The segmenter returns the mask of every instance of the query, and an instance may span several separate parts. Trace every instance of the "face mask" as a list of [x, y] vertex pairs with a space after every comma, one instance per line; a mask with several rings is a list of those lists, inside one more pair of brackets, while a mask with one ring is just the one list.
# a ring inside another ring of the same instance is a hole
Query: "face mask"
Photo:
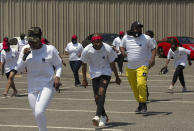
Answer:
[[72, 42], [74, 44], [78, 43], [77, 42], [77, 40], [73, 39]]
[[143, 33], [139, 32], [131, 32], [131, 34], [129, 35], [136, 37], [142, 36], [140, 35]]

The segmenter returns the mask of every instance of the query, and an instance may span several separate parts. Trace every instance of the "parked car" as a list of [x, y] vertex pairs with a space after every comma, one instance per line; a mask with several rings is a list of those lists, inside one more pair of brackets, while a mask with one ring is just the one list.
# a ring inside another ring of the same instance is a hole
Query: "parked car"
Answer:
[[[17, 52], [19, 49], [18, 41], [21, 40], [20, 37], [14, 37], [9, 40], [10, 44], [10, 47], [16, 50]], [[25, 41], [27, 38], [28, 37], [25, 37]]]
[[17, 51], [18, 51], [18, 47], [19, 49], [18, 44], [18, 40], [21, 38], [19, 37], [13, 37], [15, 38], [11, 38], [9, 41], [10, 43], [10, 47], [16, 50]]
[[191, 50], [191, 54], [190, 55], [191, 59], [194, 59], [194, 38], [190, 37], [186, 37], [174, 36], [170, 36], [172, 37], [167, 37], [163, 39], [162, 40], [157, 42], [158, 44], [157, 53], [160, 58], [165, 57], [167, 57], [169, 49], [171, 48], [171, 44], [175, 39], [178, 43], [178, 47], [179, 46], [183, 47], [189, 50]]
[[[102, 35], [101, 36], [103, 37], [103, 42], [104, 42], [112, 46], [112, 43], [115, 38], [119, 36], [118, 34], [110, 33], [98, 33]], [[94, 34], [91, 34], [88, 36], [81, 42], [83, 47], [85, 47], [89, 44], [91, 43], [91, 39], [93, 35]]]
[[[118, 34], [112, 33], [98, 33], [102, 35], [101, 36], [103, 37], [103, 42], [104, 42], [110, 45], [111, 47], [112, 45], [112, 44], [115, 38], [119, 36]], [[81, 42], [83, 47], [85, 48], [87, 45], [91, 43], [91, 39], [93, 35], [94, 34], [91, 34], [88, 36]], [[127, 62], [127, 57], [124, 57], [124, 62]]]

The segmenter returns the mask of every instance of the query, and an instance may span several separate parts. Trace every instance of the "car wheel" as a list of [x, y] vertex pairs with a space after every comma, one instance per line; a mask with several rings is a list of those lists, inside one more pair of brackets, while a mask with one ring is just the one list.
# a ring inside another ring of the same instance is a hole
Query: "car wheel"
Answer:
[[158, 53], [157, 51], [159, 58], [164, 58], [164, 52], [162, 47], [159, 47], [158, 49]]

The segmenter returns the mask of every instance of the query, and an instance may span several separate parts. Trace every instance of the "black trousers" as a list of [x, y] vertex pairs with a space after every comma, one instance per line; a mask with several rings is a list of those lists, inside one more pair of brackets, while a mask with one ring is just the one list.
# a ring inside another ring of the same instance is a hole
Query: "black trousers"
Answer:
[[83, 63], [79, 60], [75, 60], [77, 61], [69, 61], [71, 69], [72, 69], [74, 76], [75, 81], [75, 85], [76, 85], [80, 84], [79, 75], [78, 73], [80, 68], [82, 64]]
[[119, 56], [115, 59], [115, 63], [116, 61], [120, 72], [124, 72], [123, 71], [122, 67], [123, 69], [123, 64], [124, 58], [122, 54], [118, 55]]
[[185, 83], [184, 79], [183, 70], [185, 67], [181, 65], [178, 65], [175, 71], [173, 76], [172, 83], [174, 83], [174, 85], [179, 77], [180, 82], [183, 87], [185, 87]]
[[[97, 77], [93, 79], [92, 78], [92, 83], [94, 95], [95, 100], [97, 107], [96, 115], [99, 116], [106, 116], [106, 113], [104, 107], [106, 92], [107, 88], [111, 78], [111, 76], [103, 75], [99, 76], [101, 77]], [[99, 92], [99, 88], [103, 88], [104, 90], [103, 94], [102, 96]]]

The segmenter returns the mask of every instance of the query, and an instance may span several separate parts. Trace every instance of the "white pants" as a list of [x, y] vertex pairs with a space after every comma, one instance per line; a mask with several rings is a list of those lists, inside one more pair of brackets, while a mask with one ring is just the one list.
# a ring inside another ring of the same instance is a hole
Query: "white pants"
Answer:
[[46, 120], [45, 113], [44, 113], [53, 96], [54, 92], [54, 88], [50, 88], [46, 87], [44, 88], [40, 91], [33, 92], [28, 94], [28, 97], [29, 103], [33, 111], [33, 113], [35, 117], [37, 124], [39, 128], [39, 131], [48, 131], [47, 127], [46, 126]]

